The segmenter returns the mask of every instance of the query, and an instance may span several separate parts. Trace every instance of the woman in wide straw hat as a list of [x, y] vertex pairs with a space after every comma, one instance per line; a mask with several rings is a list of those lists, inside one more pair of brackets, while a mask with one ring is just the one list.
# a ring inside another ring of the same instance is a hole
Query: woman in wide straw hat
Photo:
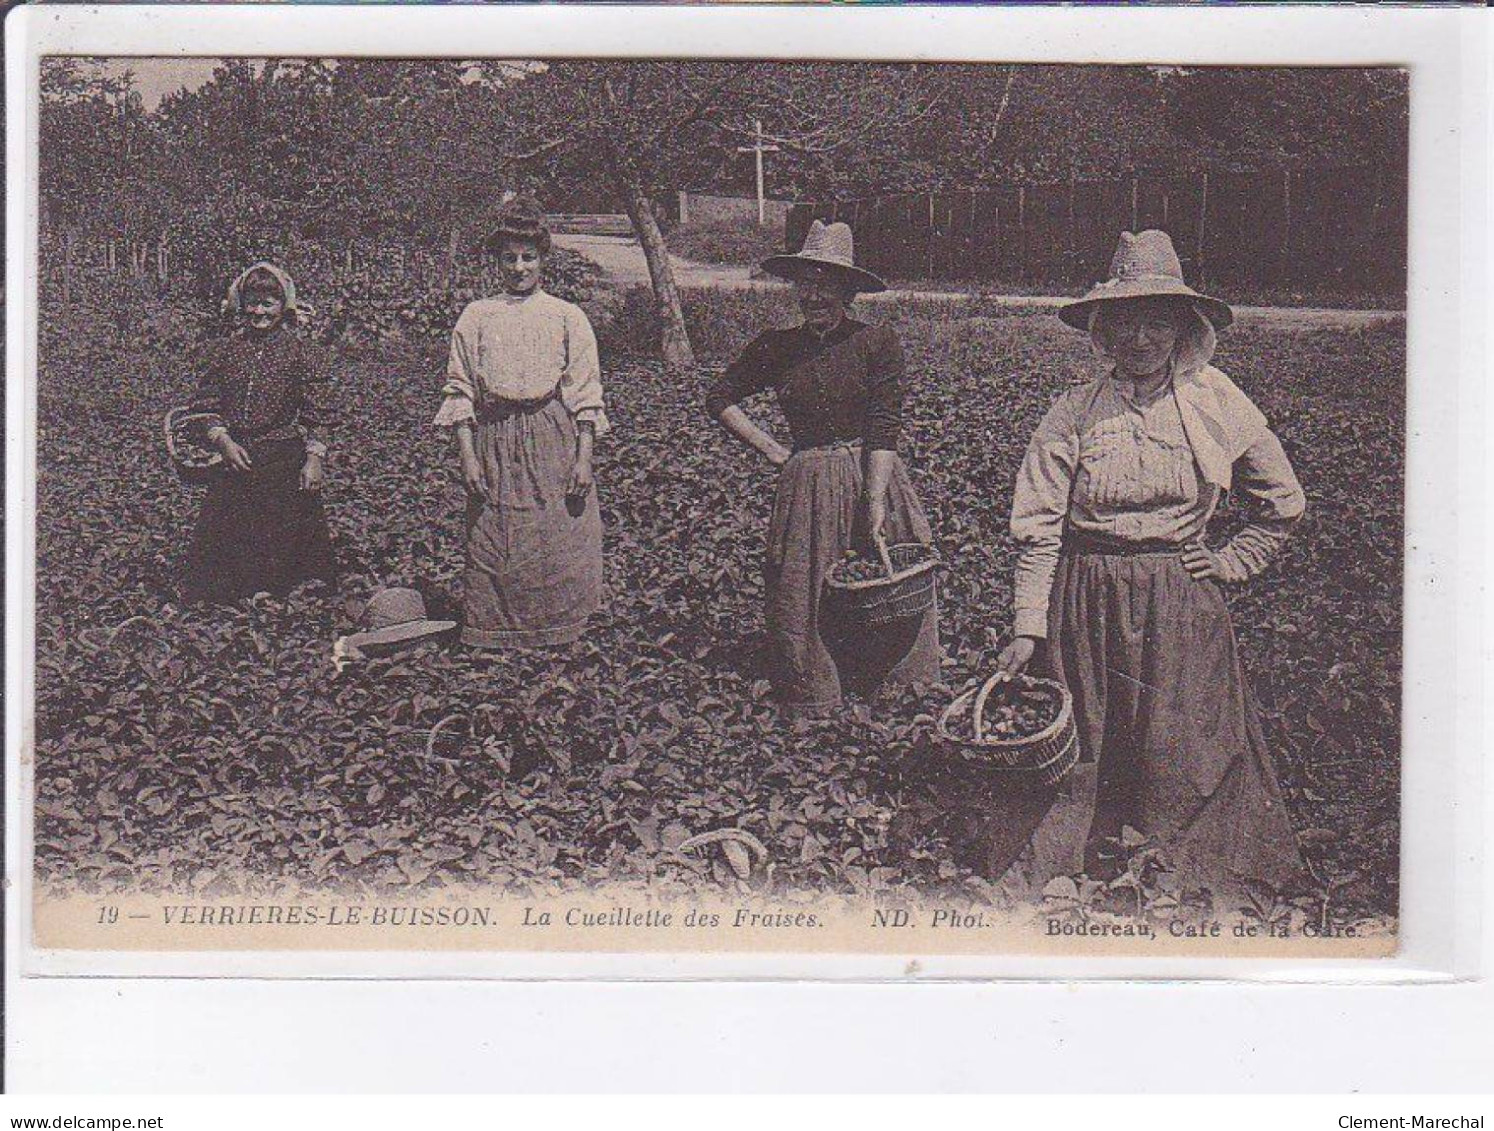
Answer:
[[[709, 392], [707, 410], [728, 431], [781, 470], [769, 529], [765, 568], [769, 673], [780, 701], [796, 715], [819, 715], [841, 702], [844, 690], [867, 694], [880, 686], [938, 679], [937, 611], [931, 608], [920, 622], [876, 640], [856, 639], [821, 617], [820, 597], [829, 571], [853, 545], [866, 550], [878, 533], [892, 542], [931, 542], [931, 529], [897, 452], [904, 387], [903, 356], [893, 330], [852, 319], [846, 310], [858, 293], [885, 290], [883, 280], [854, 264], [852, 231], [846, 224], [814, 222], [799, 253], [770, 256], [762, 269], [791, 282], [804, 321], [789, 330], [769, 330], [753, 340]], [[764, 431], [739, 406], [743, 400], [772, 389], [789, 425], [791, 448]]]
[[[1089, 333], [1094, 349], [1111, 366], [1105, 375], [1058, 398], [1031, 438], [1015, 487], [1010, 528], [1021, 552], [1016, 571], [1014, 638], [997, 663], [1007, 674], [1020, 671], [1046, 637], [1049, 665], [1072, 692], [1083, 758], [1029, 843], [1034, 882], [1086, 870], [1093, 876], [1120, 866], [1116, 842], [1128, 826], [1158, 845], [1185, 887], [1209, 889], [1219, 901], [1248, 881], [1289, 884], [1300, 875], [1301, 857], [1236, 646], [1222, 587], [1250, 580], [1267, 566], [1305, 510], [1304, 495], [1278, 439], [1246, 395], [1210, 363], [1218, 333], [1233, 320], [1227, 304], [1188, 288], [1166, 232], [1123, 233], [1107, 280], [1059, 312], [1064, 323]], [[1230, 490], [1254, 506], [1250, 522], [1218, 549], [1205, 542], [1206, 528], [1223, 492]]]

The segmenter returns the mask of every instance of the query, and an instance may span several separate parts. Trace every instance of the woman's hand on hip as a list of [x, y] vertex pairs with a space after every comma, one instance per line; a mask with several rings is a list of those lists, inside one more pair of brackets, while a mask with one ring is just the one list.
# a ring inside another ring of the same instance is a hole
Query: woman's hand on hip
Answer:
[[776, 468], [784, 466], [792, 456], [792, 451], [780, 443], [774, 442], [763, 452], [771, 465]]
[[1031, 660], [1036, 650], [1037, 642], [1035, 638], [1027, 636], [1016, 636], [999, 654], [996, 661], [997, 674], [1006, 679], [1013, 678], [1023, 670]]
[[310, 493], [320, 492], [325, 480], [322, 458], [315, 454], [308, 454], [303, 464], [300, 475], [300, 490]]
[[1186, 544], [1181, 557], [1182, 564], [1193, 578], [1199, 580], [1211, 579], [1222, 582], [1227, 580], [1224, 569], [1217, 554], [1201, 542], [1194, 541]]
[[230, 435], [225, 432], [217, 439], [217, 445], [227, 465], [233, 470], [239, 472], [249, 472], [252, 468], [252, 461], [247, 451], [233, 440]]
[[574, 464], [567, 482], [566, 491], [567, 497], [574, 498], [586, 496], [592, 488], [594, 481], [594, 472], [591, 458], [577, 458]]

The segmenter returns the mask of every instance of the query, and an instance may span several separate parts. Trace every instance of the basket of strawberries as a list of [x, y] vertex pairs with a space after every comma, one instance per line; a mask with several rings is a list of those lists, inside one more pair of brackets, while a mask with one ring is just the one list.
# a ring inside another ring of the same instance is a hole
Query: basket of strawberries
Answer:
[[1051, 786], [1062, 780], [1079, 760], [1079, 748], [1071, 694], [1057, 681], [1020, 674], [1009, 678], [997, 673], [978, 688], [971, 687], [947, 706], [937, 723], [938, 734], [967, 764], [1008, 780], [1014, 778]]
[[940, 563], [932, 548], [920, 543], [889, 544], [879, 535], [875, 540], [876, 556], [859, 554], [855, 549], [849, 549], [831, 571], [826, 581], [825, 599], [842, 622], [867, 628], [881, 628], [920, 619], [935, 603], [935, 573]]
[[180, 481], [187, 486], [200, 486], [211, 482], [222, 470], [223, 456], [218, 452], [202, 445], [195, 431], [210, 414], [194, 412], [184, 408], [174, 408], [166, 414], [163, 425], [165, 445], [168, 457]]

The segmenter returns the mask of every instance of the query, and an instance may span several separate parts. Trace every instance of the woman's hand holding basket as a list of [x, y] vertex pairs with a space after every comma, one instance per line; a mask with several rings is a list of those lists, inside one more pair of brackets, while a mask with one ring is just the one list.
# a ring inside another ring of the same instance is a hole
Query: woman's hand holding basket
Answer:
[[223, 456], [225, 462], [232, 470], [243, 473], [252, 470], [252, 461], [247, 451], [241, 446], [225, 431], [216, 438], [216, 444]]
[[998, 655], [995, 666], [997, 675], [1003, 680], [1009, 680], [1022, 672], [1035, 654], [1037, 643], [1035, 638], [1027, 636], [1015, 636]]

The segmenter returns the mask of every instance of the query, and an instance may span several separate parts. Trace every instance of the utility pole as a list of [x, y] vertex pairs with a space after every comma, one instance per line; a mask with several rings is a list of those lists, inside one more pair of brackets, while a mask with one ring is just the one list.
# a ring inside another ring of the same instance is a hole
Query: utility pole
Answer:
[[780, 150], [777, 145], [764, 145], [761, 119], [754, 119], [755, 144], [751, 146], [739, 146], [736, 151], [742, 153], [751, 152], [755, 155], [758, 216], [758, 224], [760, 228], [765, 225], [765, 195], [763, 154]]

